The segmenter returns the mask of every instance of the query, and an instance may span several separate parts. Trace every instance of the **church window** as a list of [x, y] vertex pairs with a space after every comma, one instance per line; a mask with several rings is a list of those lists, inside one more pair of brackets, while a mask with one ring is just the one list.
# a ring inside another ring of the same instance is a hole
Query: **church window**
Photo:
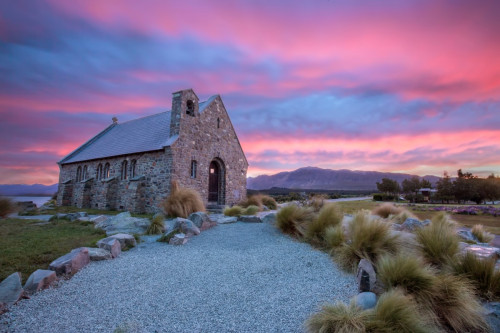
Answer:
[[191, 115], [189, 116], [194, 116], [194, 102], [192, 100], [188, 100], [186, 103], [186, 114]]
[[197, 162], [196, 160], [192, 160], [191, 163], [191, 178], [196, 178], [197, 174]]
[[87, 178], [88, 168], [86, 164], [83, 169], [82, 180], [86, 180], [88, 177]]
[[108, 163], [106, 163], [104, 168], [104, 172], [103, 175], [104, 179], [106, 179], [110, 177], [110, 164]]
[[103, 169], [102, 164], [99, 164], [96, 171], [96, 178], [97, 180], [101, 180], [102, 179], [102, 175]]
[[131, 161], [130, 170], [130, 177], [133, 178], [135, 177], [136, 173], [136, 161], [135, 159]]
[[220, 128], [220, 118], [217, 118], [217, 128]]
[[82, 176], [82, 170], [81, 166], [78, 166], [76, 174], [76, 182], [78, 182], [82, 180], [81, 178]]
[[128, 163], [125, 159], [122, 163], [121, 175], [121, 179], [124, 180], [128, 179], [127, 178], [127, 170], [128, 172], [127, 167]]

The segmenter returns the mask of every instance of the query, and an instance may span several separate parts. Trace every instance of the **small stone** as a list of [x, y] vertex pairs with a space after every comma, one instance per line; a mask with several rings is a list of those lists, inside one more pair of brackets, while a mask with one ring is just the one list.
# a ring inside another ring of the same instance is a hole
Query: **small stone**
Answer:
[[469, 229], [463, 228], [458, 230], [457, 231], [457, 235], [461, 238], [467, 242], [469, 242], [478, 243], [479, 241], [472, 233]]
[[181, 233], [177, 234], [176, 234], [169, 240], [169, 244], [174, 245], [184, 245], [187, 241], [188, 240], [185, 234]]
[[77, 215], [78, 213], [79, 217], [88, 217], [88, 213], [86, 212], [78, 212]]
[[49, 288], [51, 284], [55, 282], [57, 279], [56, 273], [52, 270], [46, 270], [38, 269], [30, 275], [24, 287], [25, 290], [30, 293], [34, 293], [39, 291], [45, 289]]
[[112, 237], [108, 237], [103, 239], [102, 239], [97, 242], [97, 246], [101, 249], [104, 249], [110, 252], [112, 257], [114, 258], [118, 257], [121, 253], [122, 247], [120, 241], [117, 239]]
[[16, 303], [22, 296], [24, 291], [22, 287], [21, 280], [21, 273], [17, 272], [10, 275], [0, 283], [0, 303], [5, 303], [7, 308], [8, 307]]
[[198, 227], [190, 220], [181, 218], [177, 218], [176, 221], [176, 228], [178, 229], [187, 236], [199, 235], [200, 231]]
[[276, 222], [276, 213], [268, 213], [270, 214], [266, 214], [263, 218], [262, 216], [262, 222], [264, 223], [271, 224], [275, 224]]
[[376, 279], [376, 275], [375, 270], [371, 262], [366, 259], [361, 259], [358, 265], [357, 275], [356, 276], [358, 284], [358, 291], [363, 292], [374, 291], [375, 287]]
[[101, 223], [105, 222], [108, 218], [107, 216], [101, 215], [100, 216], [94, 217], [89, 220], [94, 223], [96, 228], [99, 228], [100, 223]]
[[361, 309], [365, 310], [369, 309], [374, 308], [377, 302], [377, 298], [375, 293], [371, 292], [361, 292], [361, 293], [357, 295], [354, 297], [354, 301]]
[[258, 216], [254, 215], [243, 215], [238, 218], [238, 221], [248, 223], [262, 223], [262, 219]]
[[239, 220], [238, 219], [237, 217], [222, 217], [217, 220], [218, 225], [219, 224], [228, 224], [235, 223]]
[[[89, 256], [91, 261], [95, 261], [108, 260], [113, 258], [111, 252], [103, 248], [88, 248], [89, 252]], [[120, 250], [121, 252], [121, 247]]]
[[89, 256], [88, 249], [84, 247], [73, 250], [69, 253], [56, 259], [49, 265], [49, 269], [56, 272], [57, 276], [66, 275], [73, 275], [90, 262], [90, 258]]
[[115, 234], [109, 237], [117, 239], [120, 243], [121, 245], [121, 249], [124, 250], [130, 248], [135, 247], [137, 244], [136, 240], [133, 235], [122, 233], [118, 233], [120, 234]]

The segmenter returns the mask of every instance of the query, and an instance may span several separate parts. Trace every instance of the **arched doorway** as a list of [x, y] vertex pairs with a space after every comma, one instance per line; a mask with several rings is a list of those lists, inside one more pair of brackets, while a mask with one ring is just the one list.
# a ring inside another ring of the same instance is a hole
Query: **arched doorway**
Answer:
[[225, 170], [224, 165], [221, 160], [216, 159], [211, 162], [209, 168], [209, 184], [208, 203], [215, 203], [219, 205], [224, 204], [225, 200], [225, 186], [224, 182], [225, 176]]

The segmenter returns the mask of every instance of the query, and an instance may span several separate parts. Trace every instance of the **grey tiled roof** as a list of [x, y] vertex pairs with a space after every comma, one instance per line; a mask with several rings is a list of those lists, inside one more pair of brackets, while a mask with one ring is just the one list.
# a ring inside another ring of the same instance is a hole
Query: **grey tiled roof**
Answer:
[[60, 161], [61, 164], [70, 163], [107, 157], [149, 151], [160, 150], [164, 147], [172, 144], [175, 138], [170, 138], [170, 111], [167, 111], [134, 120], [129, 121], [119, 124], [115, 124], [110, 126], [80, 147]]

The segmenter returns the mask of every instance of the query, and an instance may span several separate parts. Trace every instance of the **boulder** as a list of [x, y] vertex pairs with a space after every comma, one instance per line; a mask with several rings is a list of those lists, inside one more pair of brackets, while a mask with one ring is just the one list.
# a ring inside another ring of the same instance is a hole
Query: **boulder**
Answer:
[[497, 260], [500, 258], [500, 249], [492, 246], [484, 245], [472, 244], [474, 245], [469, 245], [462, 250], [465, 251], [473, 253], [480, 258], [493, 258]]
[[131, 216], [129, 212], [125, 212], [109, 218], [102, 222], [96, 223], [95, 227], [105, 230], [107, 235], [109, 236], [122, 233], [129, 234], [144, 234], [151, 222], [148, 218], [136, 218]]
[[86, 212], [77, 212], [79, 213], [75, 213], [79, 215], [79, 217], [88, 217], [88, 213]]
[[112, 258], [116, 258], [117, 257], [121, 254], [121, 250], [122, 248], [120, 242], [120, 241], [115, 238], [109, 237], [102, 239], [97, 242], [97, 246], [101, 249], [103, 249], [110, 252]]
[[170, 238], [169, 243], [171, 245], [182, 245], [186, 243], [188, 239], [187, 239], [186, 235], [182, 233], [179, 233]]
[[275, 224], [276, 222], [276, 213], [269, 213], [262, 217], [262, 222], [264, 223], [271, 224]]
[[212, 220], [208, 214], [204, 212], [196, 212], [189, 215], [188, 219], [192, 221], [196, 227], [197, 227], [202, 230], [205, 230], [214, 226], [218, 223]]
[[462, 228], [457, 230], [457, 235], [466, 242], [473, 243], [478, 243], [479, 241], [476, 236], [474, 236], [470, 230], [466, 228]]
[[262, 219], [258, 216], [254, 215], [243, 215], [238, 218], [238, 221], [248, 223], [262, 223]]
[[225, 224], [234, 223], [238, 221], [237, 217], [234, 217], [226, 216], [223, 214], [211, 214], [210, 217], [216, 224]]
[[[110, 251], [107, 250], [103, 248], [88, 248], [89, 252], [90, 261], [98, 261], [112, 259], [113, 257]], [[121, 253], [121, 249], [120, 247], [120, 251]]]
[[486, 319], [490, 325], [491, 328], [493, 333], [500, 333], [500, 302], [488, 302], [490, 303], [485, 303], [483, 304], [484, 312]]
[[377, 297], [375, 293], [371, 292], [362, 292], [357, 295], [353, 299], [356, 304], [363, 310], [374, 308], [377, 302]]
[[80, 217], [79, 216], [78, 221], [85, 222], [90, 222], [90, 218], [88, 217]]
[[89, 252], [86, 247], [82, 247], [74, 249], [69, 253], [56, 259], [49, 265], [49, 269], [56, 272], [57, 276], [68, 275], [72, 275], [76, 273], [90, 262]]
[[0, 315], [1, 315], [7, 312], [8, 311], [7, 304], [2, 302], [0, 302]]
[[25, 201], [21, 202], [16, 202], [17, 208], [19, 215], [22, 215], [29, 212], [33, 212], [37, 210], [37, 208], [36, 204], [33, 203], [33, 201]]
[[99, 215], [101, 216], [94, 217], [89, 220], [95, 224], [95, 228], [102, 228], [101, 225], [104, 222], [108, 219], [108, 217], [104, 215]]
[[57, 279], [56, 273], [51, 270], [46, 270], [38, 269], [30, 275], [24, 287], [25, 290], [30, 293], [34, 293], [39, 291], [45, 289], [49, 288]]
[[21, 273], [17, 272], [10, 275], [0, 283], [0, 304], [5, 303], [7, 308], [8, 307], [16, 303], [20, 299], [22, 298], [24, 290], [23, 290], [21, 282]]
[[367, 292], [373, 292], [376, 288], [376, 273], [374, 268], [371, 262], [366, 259], [361, 259], [358, 265], [357, 275], [356, 276], [358, 285], [358, 289], [360, 293]]
[[178, 229], [188, 237], [195, 235], [199, 235], [200, 231], [198, 227], [190, 220], [182, 218], [176, 218], [175, 227], [177, 229]]
[[177, 227], [177, 220], [176, 218], [174, 219], [169, 219], [164, 221], [165, 228], [165, 232], [163, 233], [167, 234], [176, 229]]
[[109, 237], [119, 240], [121, 246], [121, 250], [125, 250], [136, 246], [137, 244], [135, 237], [132, 235], [124, 233], [118, 233], [120, 234], [115, 234]]
[[407, 218], [401, 225], [402, 230], [406, 231], [413, 232], [418, 229], [423, 228], [426, 224], [417, 219], [413, 218]]

